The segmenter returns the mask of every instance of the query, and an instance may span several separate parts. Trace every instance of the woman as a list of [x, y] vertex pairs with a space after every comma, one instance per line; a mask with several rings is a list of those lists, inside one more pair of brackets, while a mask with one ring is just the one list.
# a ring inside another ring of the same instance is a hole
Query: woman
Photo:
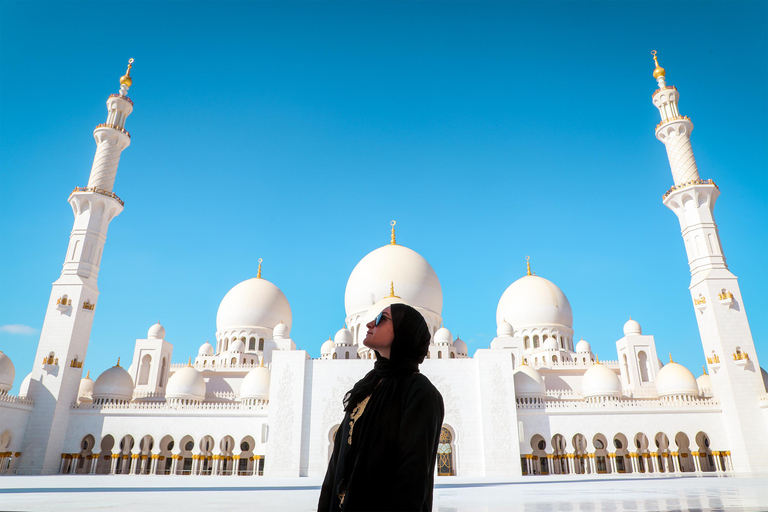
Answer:
[[377, 359], [373, 369], [348, 392], [344, 399], [345, 417], [335, 436], [334, 448], [320, 495], [318, 511], [431, 511], [435, 460], [444, 412], [442, 396], [426, 377], [419, 373], [418, 365], [425, 359], [431, 336], [421, 313], [404, 304], [392, 304], [367, 325], [368, 331], [363, 344], [376, 352]]

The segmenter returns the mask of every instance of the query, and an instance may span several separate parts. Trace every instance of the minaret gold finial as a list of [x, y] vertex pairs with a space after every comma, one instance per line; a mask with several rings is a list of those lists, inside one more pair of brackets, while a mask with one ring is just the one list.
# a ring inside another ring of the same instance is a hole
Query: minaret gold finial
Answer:
[[118, 357], [116, 365], [118, 367], [120, 367], [120, 357]]
[[90, 370], [87, 371], [86, 379], [90, 379], [89, 374], [90, 376]]
[[396, 295], [395, 296], [394, 285], [394, 284], [392, 280], [390, 283], [390, 295], [384, 298], [402, 298]]
[[671, 353], [670, 351], [669, 356], [670, 363], [674, 363]]
[[130, 71], [131, 71], [134, 60], [135, 59], [131, 58], [130, 57], [127, 69], [126, 74], [120, 78], [120, 83], [121, 85], [125, 85], [127, 87], [131, 87], [132, 83], [132, 78], [130, 75]]
[[259, 258], [258, 262], [259, 262], [257, 274], [257, 278], [261, 279], [261, 266], [263, 259], [261, 258]]
[[527, 271], [527, 275], [530, 276], [532, 275], [530, 264], [529, 259], [530, 261], [530, 256], [526, 256]]
[[653, 74], [653, 78], [657, 79], [661, 77], [665, 77], [665, 69], [660, 66], [658, 62], [656, 49], [655, 51], [654, 49], [651, 53], [655, 62], [655, 68]]
[[703, 365], [702, 368], [703, 369], [703, 373], [704, 375], [708, 375], [708, 373], [705, 365]]
[[390, 223], [391, 227], [391, 239], [390, 244], [392, 245], [396, 245], [395, 230], [396, 221], [392, 220]]

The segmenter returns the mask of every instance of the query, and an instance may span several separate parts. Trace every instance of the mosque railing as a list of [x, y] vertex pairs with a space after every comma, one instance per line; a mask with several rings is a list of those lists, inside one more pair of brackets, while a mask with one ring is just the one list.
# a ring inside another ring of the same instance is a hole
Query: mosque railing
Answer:
[[675, 116], [671, 116], [667, 118], [659, 123], [658, 123], [656, 127], [657, 129], [664, 124], [672, 121], [683, 120], [691, 121], [690, 120], [689, 116], [677, 115]]
[[77, 410], [101, 410], [105, 411], [114, 410], [145, 410], [168, 411], [203, 410], [208, 410], [235, 411], [239, 410], [246, 411], [265, 411], [268, 409], [269, 401], [268, 399], [261, 400], [249, 401], [249, 403], [233, 402], [207, 402], [187, 404], [181, 403], [157, 402], [104, 403], [96, 404], [91, 403], [83, 404], [73, 404], [70, 409]]
[[133, 101], [127, 96], [122, 96], [119, 94], [112, 94], [108, 97], [111, 98], [119, 98], [127, 101], [132, 105], [133, 105]]
[[120, 205], [124, 207], [124, 201], [119, 198], [115, 193], [108, 191], [95, 187], [75, 187], [70, 196], [74, 193], [79, 192], [92, 192], [112, 198], [117, 200]]
[[624, 409], [630, 410], [635, 409], [657, 409], [667, 410], [675, 408], [698, 409], [720, 409], [720, 402], [712, 398], [696, 398], [690, 399], [666, 398], [662, 399], [656, 398], [651, 399], [623, 398], [608, 398], [593, 401], [575, 400], [556, 400], [548, 399], [517, 404], [517, 409], [534, 409], [554, 412], [559, 411], [575, 410]]
[[666, 199], [673, 191], [695, 185], [712, 185], [719, 190], [719, 188], [712, 179], [704, 180], [698, 179], [696, 180], [692, 180], [688, 182], [673, 186], [663, 195], [663, 199]]
[[15, 404], [30, 406], [34, 405], [34, 400], [30, 399], [31, 398], [22, 397], [14, 395], [6, 394], [0, 394], [0, 402], [10, 403]]

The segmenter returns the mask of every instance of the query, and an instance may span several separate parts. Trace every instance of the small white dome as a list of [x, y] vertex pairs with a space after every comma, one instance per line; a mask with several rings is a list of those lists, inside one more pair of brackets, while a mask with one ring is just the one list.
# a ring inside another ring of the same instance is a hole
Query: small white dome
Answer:
[[230, 345], [229, 347], [229, 351], [232, 352], [237, 353], [241, 353], [245, 351], [245, 345], [243, 341], [239, 339], [235, 339]]
[[281, 322], [274, 327], [273, 332], [273, 339], [281, 339], [289, 337], [289, 327], [281, 321]]
[[321, 355], [330, 355], [334, 352], [335, 348], [335, 344], [333, 340], [329, 339], [322, 344], [321, 349]]
[[572, 328], [573, 321], [570, 303], [560, 288], [550, 281], [541, 277], [533, 275], [528, 275], [519, 279], [510, 285], [503, 294], [499, 301], [496, 315], [497, 325], [506, 319], [519, 330], [528, 327], [540, 327], [544, 326]]
[[546, 389], [545, 384], [539, 372], [527, 365], [521, 365], [515, 369], [513, 374], [514, 378], [515, 391], [516, 397], [529, 398], [543, 398], [546, 393]]
[[189, 400], [201, 402], [204, 401], [206, 393], [206, 383], [201, 373], [191, 366], [187, 366], [175, 372], [168, 381], [165, 395], [166, 399], [176, 399]]
[[351, 332], [345, 327], [344, 327], [337, 332], [334, 337], [334, 342], [339, 345], [353, 345], [353, 336]]
[[704, 373], [696, 379], [697, 386], [699, 391], [699, 395], [709, 398], [713, 396], [711, 388], [711, 380], [708, 374]]
[[201, 345], [198, 352], [199, 356], [210, 356], [214, 355], [214, 348], [207, 340], [205, 343]]
[[82, 378], [79, 385], [78, 394], [78, 401], [86, 403], [92, 402], [93, 396], [94, 385], [94, 381], [87, 376]]
[[426, 309], [439, 315], [442, 311], [443, 297], [441, 286], [435, 271], [423, 257], [411, 249], [398, 244], [390, 244], [379, 248], [366, 255], [355, 267], [349, 277], [345, 292], [345, 309], [348, 317], [369, 310], [372, 304], [390, 293], [390, 284], [394, 282], [395, 294], [403, 299], [397, 299], [414, 307]]
[[269, 397], [270, 383], [270, 370], [264, 366], [259, 366], [250, 371], [244, 378], [241, 385], [239, 395], [240, 399], [265, 399]]
[[514, 331], [512, 325], [504, 320], [497, 325], [497, 337], [509, 337], [513, 336]]
[[454, 340], [453, 345], [455, 348], [458, 354], [463, 355], [468, 355], [468, 348], [465, 342], [459, 338], [456, 338], [456, 340]]
[[261, 278], [252, 278], [238, 284], [229, 291], [221, 301], [217, 314], [217, 331], [226, 331], [253, 328], [271, 328], [282, 322], [290, 329], [292, 318], [291, 308], [285, 296], [279, 288], [271, 282]]
[[675, 396], [697, 396], [699, 392], [697, 381], [691, 372], [686, 368], [674, 362], [670, 362], [662, 367], [656, 377], [656, 388], [657, 392], [660, 397]]
[[583, 338], [577, 343], [575, 348], [577, 353], [591, 353], [591, 347], [589, 343], [585, 340]]
[[21, 382], [18, 395], [21, 397], [29, 397], [29, 389], [31, 382], [32, 378], [32, 374], [30, 373]]
[[630, 318], [624, 325], [623, 330], [625, 336], [632, 335], [641, 335], [642, 333], [641, 327], [639, 323], [634, 320]]
[[622, 387], [618, 375], [606, 366], [598, 363], [589, 368], [583, 375], [582, 384], [582, 395], [584, 398], [605, 397], [612, 397], [617, 398], [622, 395]]
[[434, 339], [434, 344], [445, 344], [443, 345], [451, 344], [453, 341], [452, 333], [445, 327], [441, 327], [435, 332]]
[[93, 398], [98, 399], [113, 400], [130, 401], [132, 398], [134, 384], [130, 374], [126, 370], [121, 367], [116, 365], [101, 373], [93, 385]]
[[557, 339], [552, 336], [547, 338], [547, 340], [543, 342], [542, 348], [546, 349], [547, 350], [555, 350], [559, 348], [558, 346]]
[[7, 392], [12, 388], [15, 377], [15, 369], [11, 359], [0, 350], [0, 392]]
[[158, 322], [151, 326], [148, 331], [147, 338], [150, 339], [165, 339], [166, 332], [163, 326]]

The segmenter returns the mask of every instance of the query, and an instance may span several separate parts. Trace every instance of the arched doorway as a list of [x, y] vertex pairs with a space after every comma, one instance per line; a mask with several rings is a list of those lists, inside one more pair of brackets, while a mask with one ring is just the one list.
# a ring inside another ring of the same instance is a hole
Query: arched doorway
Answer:
[[588, 473], [590, 469], [586, 464], [587, 452], [587, 444], [586, 437], [582, 434], [578, 433], [574, 435], [572, 440], [574, 448], [575, 472], [579, 474], [584, 474]]
[[613, 443], [615, 450], [614, 455], [615, 467], [617, 473], [631, 473], [632, 469], [629, 456], [628, 447], [628, 442], [626, 437], [623, 433], [619, 433], [614, 436]]
[[637, 433], [634, 438], [634, 442], [636, 450], [637, 460], [637, 469], [639, 473], [652, 472], [652, 463], [649, 463], [650, 455], [648, 447], [649, 447], [649, 441], [647, 436], [643, 433]]
[[689, 438], [684, 432], [678, 432], [675, 437], [675, 442], [677, 446], [677, 462], [680, 472], [694, 472], [695, 470], [694, 463], [691, 455]]
[[114, 437], [108, 434], [102, 438], [100, 445], [100, 451], [96, 471], [97, 474], [109, 474], [111, 470], [112, 453], [115, 443]]
[[175, 445], [174, 439], [170, 435], [166, 435], [161, 439], [159, 447], [158, 460], [155, 474], [162, 474], [167, 475], [171, 473], [173, 458], [172, 451]]
[[566, 441], [563, 435], [557, 434], [552, 437], [553, 464], [552, 472], [556, 474], [568, 474], [569, 470], [567, 460], [566, 445]]
[[93, 435], [89, 434], [82, 439], [81, 443], [76, 473], [81, 474], [86, 474], [90, 473], [91, 465], [91, 461], [93, 457], [93, 449], [95, 446], [95, 439]]
[[701, 431], [696, 434], [695, 440], [698, 446], [699, 458], [699, 463], [701, 471], [706, 472], [712, 472], [716, 471], [715, 459], [710, 448], [710, 440], [707, 434]]
[[443, 426], [440, 434], [438, 448], [438, 456], [437, 463], [439, 476], [455, 476], [453, 456], [453, 435], [449, 428]]

